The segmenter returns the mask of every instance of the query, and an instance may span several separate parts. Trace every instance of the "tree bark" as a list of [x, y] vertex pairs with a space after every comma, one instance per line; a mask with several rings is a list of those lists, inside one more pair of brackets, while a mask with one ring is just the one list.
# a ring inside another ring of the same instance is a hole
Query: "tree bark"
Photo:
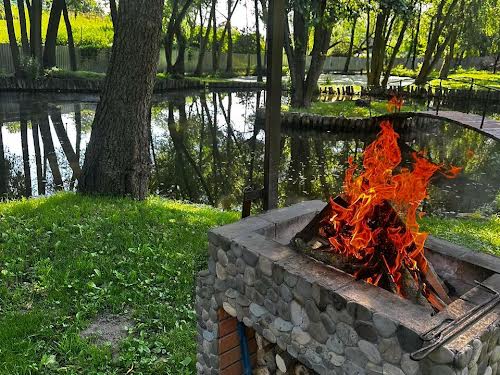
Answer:
[[45, 188], [45, 182], [42, 163], [42, 159], [40, 147], [39, 128], [37, 121], [31, 121], [32, 133], [34, 148], [36, 165], [37, 175], [37, 187], [38, 195], [44, 195], [46, 191]]
[[390, 9], [384, 7], [377, 15], [375, 27], [370, 73], [368, 84], [375, 87], [380, 87], [381, 83], [380, 82], [382, 72], [384, 64], [385, 51], [386, 43], [386, 37], [385, 32], [389, 18], [390, 13]]
[[228, 12], [227, 25], [226, 23], [228, 42], [227, 56], [226, 67], [226, 72], [230, 74], [232, 73], [233, 67], [233, 44], [231, 26], [231, 21], [232, 1], [231, 0], [227, 0]]
[[50, 68], [56, 66], [56, 45], [59, 25], [64, 3], [64, 0], [54, 0], [51, 9], [46, 33], [44, 50], [43, 57], [43, 68]]
[[261, 48], [261, 40], [259, 25], [259, 15], [258, 0], [254, 0], [255, 17], [256, 33], [256, 69], [257, 81], [262, 83], [263, 79], [262, 67]]
[[14, 26], [12, 11], [10, 0], [3, 0], [6, 21], [10, 47], [15, 73], [16, 76], [20, 74], [20, 62], [19, 49], [17, 44]]
[[212, 0], [212, 6], [211, 10], [212, 14], [212, 20], [213, 24], [212, 29], [212, 70], [214, 74], [217, 73], [219, 67], [218, 56], [218, 48], [217, 33], [216, 12], [216, 4], [217, 0]]
[[113, 44], [110, 62], [99, 104], [96, 111], [81, 177], [79, 183], [79, 192], [91, 194], [106, 194], [122, 196], [130, 196], [137, 199], [144, 199], [147, 195], [150, 170], [149, 137], [149, 113], [151, 106], [152, 96], [157, 67], [164, 0], [121, 0], [118, 12], [118, 22]]
[[371, 76], [370, 69], [370, 50], [369, 46], [370, 32], [370, 10], [368, 7], [367, 12], [367, 16], [366, 37], [366, 69], [367, 81], [368, 85], [370, 81], [370, 74]]
[[117, 20], [118, 16], [118, 12], [117, 7], [116, 0], [111, 0], [109, 1], [110, 5], [110, 13], [114, 31], [116, 32]]
[[28, 57], [30, 53], [30, 49], [27, 31], [26, 19], [24, 3], [24, 0], [18, 0], [19, 20], [21, 35], [21, 39], [23, 55]]
[[202, 74], [203, 70], [203, 62], [210, 33], [212, 21], [212, 12], [210, 12], [210, 13], [205, 34], [200, 44], [200, 48], [198, 58], [197, 66], [194, 73], [195, 76], [199, 76]]
[[387, 65], [385, 74], [382, 83], [382, 87], [386, 87], [393, 67], [398, 53], [402, 44], [407, 27], [409, 22], [409, 18], [405, 18], [402, 25], [398, 38], [394, 47], [388, 63]]
[[499, 52], [496, 56], [495, 61], [493, 67], [493, 74], [496, 74], [497, 72], [498, 67], [500, 59], [500, 54]]
[[352, 55], [353, 48], [354, 42], [355, 33], [357, 21], [357, 17], [356, 16], [353, 20], [353, 25], [352, 25], [350, 41], [347, 57], [344, 68], [344, 72], [347, 73], [349, 69], [350, 60]]
[[185, 54], [187, 41], [185, 36], [183, 35], [181, 26], [176, 31], [176, 35], [178, 50], [178, 54], [175, 63], [173, 67], [173, 71], [176, 75], [183, 76], [185, 73]]
[[441, 67], [440, 72], [439, 78], [442, 79], [446, 79], [448, 76], [451, 66], [451, 64], [454, 58], [455, 48], [456, 43], [458, 35], [458, 31], [455, 27], [451, 32], [450, 42], [449, 43], [449, 47], [448, 45], [449, 50], [445, 58]]
[[68, 47], [70, 62], [70, 67], [72, 71], [77, 71], [77, 63], [75, 46], [74, 41], [72, 28], [70, 19], [67, 7], [66, 0], [63, 0], [63, 15], [67, 34], [68, 42]]
[[36, 60], [41, 67], [42, 63], [42, 4], [42, 0], [32, 0], [30, 15], [30, 40], [31, 54]]
[[420, 29], [422, 10], [422, 5], [420, 2], [419, 7], [419, 12], [417, 24], [415, 34], [415, 38], [413, 42], [413, 54], [411, 68], [414, 70], [416, 66], [417, 53], [419, 44], [419, 39]]

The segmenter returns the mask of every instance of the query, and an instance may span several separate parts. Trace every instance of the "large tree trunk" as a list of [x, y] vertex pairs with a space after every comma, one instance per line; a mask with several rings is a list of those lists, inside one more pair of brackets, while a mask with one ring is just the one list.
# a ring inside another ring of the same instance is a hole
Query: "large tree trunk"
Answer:
[[63, 15], [67, 34], [68, 42], [68, 46], [70, 62], [70, 67], [72, 71], [77, 71], [77, 64], [76, 53], [73, 35], [71, 23], [67, 7], [66, 0], [63, 0]]
[[24, 187], [25, 189], [24, 196], [29, 198], [32, 194], [32, 189], [30, 168], [30, 164], [28, 144], [27, 131], [27, 121], [22, 114], [21, 117], [20, 124], [21, 136], [21, 140], [23, 159], [24, 181]]
[[42, 159], [40, 145], [40, 140], [38, 123], [36, 121], [32, 121], [31, 123], [34, 148], [36, 165], [37, 175], [37, 187], [38, 195], [44, 195], [46, 191], [45, 188], [45, 182], [42, 163]]
[[18, 75], [20, 74], [20, 62], [19, 49], [17, 44], [15, 32], [12, 12], [10, 0], [3, 0], [6, 21], [10, 48], [14, 66], [15, 74]]
[[37, 61], [40, 66], [42, 65], [42, 4], [42, 0], [32, 0], [30, 15], [30, 42], [31, 54]]
[[25, 13], [24, 0], [18, 0], [19, 20], [21, 35], [21, 39], [23, 55], [25, 56], [29, 56], [30, 54], [30, 49], [28, 37], [27, 32], [26, 17]]
[[149, 142], [149, 115], [158, 59], [164, 0], [121, 0], [118, 12], [118, 28], [115, 34], [110, 62], [99, 104], [96, 111], [81, 177], [79, 183], [79, 191], [83, 193], [119, 195], [143, 199], [147, 196], [150, 167]]
[[385, 87], [387, 86], [390, 75], [396, 59], [398, 53], [402, 44], [407, 27], [409, 22], [409, 18], [405, 18], [402, 25], [398, 38], [394, 47], [388, 63], [387, 65], [385, 74], [382, 82], [382, 86]]
[[59, 25], [64, 3], [64, 0], [54, 0], [52, 4], [46, 34], [44, 50], [43, 57], [43, 68], [50, 68], [56, 66], [56, 44], [58, 32]]
[[455, 48], [456, 43], [458, 35], [458, 31], [455, 27], [451, 32], [450, 42], [449, 43], [449, 47], [448, 45], [449, 50], [445, 58], [441, 67], [440, 72], [439, 78], [442, 79], [446, 79], [448, 76], [451, 66], [451, 64], [454, 58]]
[[226, 72], [230, 74], [232, 73], [233, 67], [233, 45], [231, 25], [231, 20], [232, 2], [231, 0], [227, 0], [228, 11], [228, 16], [226, 28], [227, 28], [228, 46], [227, 53], [226, 68]]
[[350, 61], [352, 54], [354, 42], [355, 33], [357, 21], [357, 17], [356, 16], [353, 20], [353, 22], [351, 31], [350, 42], [347, 57], [344, 68], [344, 72], [346, 73], [349, 71], [349, 67]]

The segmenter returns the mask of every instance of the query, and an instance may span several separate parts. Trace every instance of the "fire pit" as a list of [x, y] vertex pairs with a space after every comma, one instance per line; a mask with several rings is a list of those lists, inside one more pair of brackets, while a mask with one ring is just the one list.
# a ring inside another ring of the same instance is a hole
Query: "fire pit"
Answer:
[[498, 374], [500, 355], [498, 320], [500, 312], [500, 259], [434, 239], [425, 242], [427, 235], [420, 232], [416, 218], [421, 201], [427, 196], [427, 184], [437, 170], [451, 178], [460, 170], [455, 167], [447, 168], [427, 161], [422, 154], [415, 154], [413, 168], [400, 167], [401, 158], [396, 135], [389, 123], [383, 123], [380, 135], [363, 153], [363, 170], [359, 171], [351, 159], [344, 183], [344, 194], [327, 202], [313, 201], [266, 213], [209, 232], [209, 269], [199, 274], [196, 301], [199, 325], [198, 373], [250, 374], [253, 367], [258, 374], [280, 373], [436, 375], [453, 374]]
[[441, 278], [458, 296], [440, 312], [433, 315], [426, 308], [386, 290], [368, 283], [298, 252], [289, 246], [291, 239], [307, 225], [326, 205], [320, 201], [309, 201], [248, 218], [236, 223], [209, 231], [209, 269], [199, 273], [196, 300], [198, 318], [198, 374], [243, 374], [236, 320], [250, 329], [247, 336], [253, 369], [267, 365], [261, 360], [257, 363], [257, 343], [253, 336], [261, 337], [273, 347], [273, 354], [296, 360], [309, 369], [320, 374], [496, 374], [500, 357], [498, 321], [500, 308], [494, 307], [438, 346], [429, 354], [419, 361], [412, 360], [410, 355], [429, 344], [422, 339], [431, 330], [460, 317], [492, 298], [491, 293], [473, 282], [477, 280], [496, 290], [500, 290], [500, 260], [493, 256], [478, 253], [432, 238], [427, 241], [425, 254]]

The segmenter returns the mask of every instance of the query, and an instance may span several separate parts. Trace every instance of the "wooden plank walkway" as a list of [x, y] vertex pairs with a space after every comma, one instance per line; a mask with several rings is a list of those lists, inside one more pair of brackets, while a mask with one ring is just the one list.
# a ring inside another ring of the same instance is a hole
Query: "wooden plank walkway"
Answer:
[[455, 111], [439, 111], [437, 116], [435, 110], [430, 110], [422, 112], [427, 114], [432, 115], [432, 117], [440, 118], [454, 122], [479, 131], [497, 140], [500, 140], [500, 121], [499, 121], [486, 117], [482, 129], [480, 128], [481, 126], [482, 116], [480, 115]]

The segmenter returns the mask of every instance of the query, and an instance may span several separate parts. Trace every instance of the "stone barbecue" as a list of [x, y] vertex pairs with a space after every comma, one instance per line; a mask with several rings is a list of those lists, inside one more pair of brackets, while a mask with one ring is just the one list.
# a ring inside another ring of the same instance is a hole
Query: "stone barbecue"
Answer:
[[[196, 291], [196, 309], [198, 316], [198, 343], [197, 374], [329, 374], [446, 375], [450, 374], [491, 375], [500, 374], [500, 331], [498, 325], [500, 306], [493, 304], [491, 308], [420, 360], [413, 360], [411, 355], [427, 344], [423, 339], [430, 330], [457, 321], [467, 313], [488, 303], [493, 294], [485, 287], [500, 290], [500, 258], [476, 252], [430, 237], [426, 244], [426, 256], [454, 296], [453, 301], [443, 310], [435, 314], [412, 302], [297, 252], [289, 246], [291, 239], [309, 223], [326, 205], [320, 201], [309, 201], [248, 218], [210, 231], [208, 269], [199, 273]], [[246, 372], [241, 357], [241, 345], [248, 349], [252, 372]], [[245, 334], [238, 334], [238, 322], [243, 323]], [[479, 287], [473, 280], [483, 282]]]

